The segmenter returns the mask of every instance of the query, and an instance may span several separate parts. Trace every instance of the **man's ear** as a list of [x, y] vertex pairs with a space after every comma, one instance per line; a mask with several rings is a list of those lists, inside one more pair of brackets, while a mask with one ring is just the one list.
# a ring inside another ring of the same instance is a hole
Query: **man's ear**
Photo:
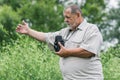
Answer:
[[76, 11], [77, 18], [78, 17], [82, 16], [80, 15], [82, 14], [78, 11]]

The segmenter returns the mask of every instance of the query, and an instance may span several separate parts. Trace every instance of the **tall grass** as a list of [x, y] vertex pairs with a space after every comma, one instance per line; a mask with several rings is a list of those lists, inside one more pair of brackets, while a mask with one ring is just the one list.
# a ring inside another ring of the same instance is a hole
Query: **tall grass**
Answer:
[[117, 46], [117, 48], [112, 47], [114, 48], [109, 48], [108, 51], [107, 51], [103, 53], [102, 54], [101, 56], [103, 68], [104, 73], [103, 71], [105, 79], [106, 80], [120, 80], [120, 46]]
[[2, 48], [0, 55], [0, 80], [62, 80], [61, 75], [59, 70], [59, 66], [58, 61], [59, 57], [57, 56], [49, 50], [47, 46], [42, 43], [29, 38], [24, 38], [26, 39], [19, 40], [12, 45], [8, 45], [8, 46]]
[[[31, 38], [24, 36], [22, 36], [22, 38], [14, 42], [14, 44], [11, 44], [1, 48], [0, 51], [0, 80], [62, 80], [62, 77], [60, 71], [58, 61], [59, 63], [59, 57], [54, 54], [54, 53], [50, 51], [45, 43], [42, 43], [35, 40]], [[103, 53], [101, 56], [103, 67], [103, 69], [105, 80], [120, 80], [120, 58], [113, 56], [112, 51], [114, 52], [114, 49], [110, 50], [108, 50], [108, 52]]]

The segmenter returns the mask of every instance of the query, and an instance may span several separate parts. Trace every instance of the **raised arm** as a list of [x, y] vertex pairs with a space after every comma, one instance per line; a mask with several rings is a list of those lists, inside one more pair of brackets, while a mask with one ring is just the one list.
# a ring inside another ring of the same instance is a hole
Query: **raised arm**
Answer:
[[19, 24], [16, 29], [16, 32], [23, 34], [29, 35], [30, 36], [40, 41], [45, 41], [45, 33], [36, 31], [30, 28], [29, 27], [27, 23], [23, 21], [22, 24]]

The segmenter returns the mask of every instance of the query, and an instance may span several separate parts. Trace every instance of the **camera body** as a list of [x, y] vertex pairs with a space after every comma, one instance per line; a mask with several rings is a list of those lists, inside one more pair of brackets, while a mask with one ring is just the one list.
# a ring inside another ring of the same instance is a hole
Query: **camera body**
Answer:
[[54, 48], [57, 53], [60, 49], [60, 47], [58, 43], [59, 41], [64, 47], [64, 39], [63, 41], [62, 36], [59, 35], [55, 37]]

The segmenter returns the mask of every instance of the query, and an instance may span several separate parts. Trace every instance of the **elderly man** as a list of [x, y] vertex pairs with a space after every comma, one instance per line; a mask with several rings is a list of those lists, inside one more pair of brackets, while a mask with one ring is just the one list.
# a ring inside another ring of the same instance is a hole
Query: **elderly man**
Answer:
[[99, 55], [100, 49], [102, 42], [102, 36], [97, 26], [93, 24], [89, 23], [82, 17], [82, 13], [78, 6], [76, 5], [72, 5], [66, 7], [63, 12], [64, 17], [64, 21], [68, 24], [68, 27], [64, 28], [59, 31], [55, 32], [47, 32], [49, 33], [39, 32], [34, 30], [30, 28], [29, 27], [27, 23], [23, 22], [23, 24], [19, 24], [16, 30], [18, 32], [24, 34], [26, 34], [40, 41], [46, 42], [53, 47], [54, 45], [55, 37], [58, 35], [62, 36], [63, 39], [65, 43], [64, 46], [59, 42], [60, 50], [54, 53], [56, 53], [59, 57], [60, 55], [60, 60], [59, 65], [60, 63], [60, 69], [64, 80], [103, 80], [102, 66], [100, 61], [100, 57]]

